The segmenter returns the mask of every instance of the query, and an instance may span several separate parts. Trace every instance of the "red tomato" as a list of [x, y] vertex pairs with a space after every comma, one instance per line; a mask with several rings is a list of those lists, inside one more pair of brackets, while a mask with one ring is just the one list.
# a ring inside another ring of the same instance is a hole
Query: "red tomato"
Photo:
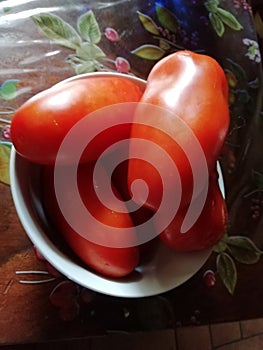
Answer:
[[[14, 145], [18, 153], [31, 161], [44, 164], [54, 164], [61, 142], [75, 124], [84, 117], [95, 111], [104, 107], [119, 103], [130, 102], [138, 102], [143, 92], [138, 86], [123, 76], [116, 77], [106, 76], [86, 76], [82, 78], [59, 84], [34, 96], [22, 105], [16, 112], [12, 120], [11, 129], [11, 137]], [[93, 160], [97, 158], [100, 153], [112, 144], [121, 139], [128, 138], [130, 133], [130, 125], [126, 124], [119, 126], [112, 130], [106, 131], [99, 135], [88, 149], [87, 153], [82, 160]], [[71, 159], [71, 154], [69, 149], [65, 154], [60, 154], [62, 160], [66, 162], [74, 162], [75, 158]], [[112, 126], [119, 122], [121, 117], [126, 118], [119, 114], [116, 117], [112, 116], [105, 116], [112, 119]], [[79, 138], [85, 138], [90, 130], [80, 130]]]
[[[227, 134], [229, 123], [228, 90], [228, 84], [223, 70], [215, 60], [208, 56], [186, 51], [179, 51], [161, 60], [154, 66], [147, 79], [147, 85], [140, 102], [147, 104], [146, 108], [139, 107], [134, 119], [131, 134], [131, 150], [136, 150], [136, 138], [152, 142], [166, 152], [171, 158], [178, 170], [183, 192], [182, 201], [186, 204], [191, 198], [193, 190], [193, 165], [201, 178], [206, 167], [208, 173], [213, 169]], [[161, 165], [164, 173], [170, 174], [170, 178], [166, 184], [168, 193], [176, 193], [180, 183], [173, 183], [174, 177], [165, 164], [163, 153], [153, 149], [151, 144], [144, 144], [143, 149], [143, 154], [148, 163], [138, 157], [130, 160], [128, 177], [129, 187], [135, 179], [143, 179], [149, 187], [149, 195], [146, 201], [145, 205], [156, 211], [163, 196], [162, 176], [149, 162], [155, 165]], [[143, 203], [142, 194], [137, 192], [136, 202]], [[201, 162], [200, 154], [205, 161]], [[133, 157], [132, 151], [129, 158]], [[192, 158], [188, 157], [191, 152]]]
[[196, 251], [212, 247], [214, 245], [221, 239], [225, 232], [228, 217], [226, 204], [219, 187], [217, 179], [217, 173], [213, 173], [210, 178], [208, 194], [206, 200], [206, 201], [200, 216], [191, 228], [186, 233], [181, 233], [181, 226], [185, 217], [188, 207], [188, 205], [178, 210], [173, 220], [170, 224], [159, 236], [164, 243], [173, 249], [181, 252], [192, 251]]
[[[106, 276], [115, 277], [121, 277], [129, 274], [134, 270], [138, 263], [139, 259], [139, 250], [137, 246], [119, 248], [104, 246], [93, 242], [78, 233], [71, 227], [67, 221], [67, 215], [64, 210], [62, 215], [57, 199], [54, 187], [54, 176], [53, 167], [45, 167], [43, 178], [43, 183], [44, 205], [47, 216], [72, 249], [86, 264], [97, 272]], [[84, 163], [79, 166], [78, 171], [78, 186], [80, 195], [84, 204], [89, 212], [100, 222], [111, 227], [122, 228], [132, 227], [133, 224], [128, 213], [123, 213], [109, 209], [100, 202], [94, 190], [94, 186], [100, 186], [102, 182], [95, 181], [93, 185], [93, 164]], [[93, 221], [87, 221], [87, 218], [81, 215], [75, 207], [74, 196], [73, 190], [70, 186], [63, 196], [68, 212], [73, 212], [73, 219], [79, 222], [82, 230], [92, 235], [94, 228]], [[108, 176], [101, 167], [100, 172], [100, 181]], [[118, 208], [123, 211], [124, 205], [120, 203]], [[103, 231], [99, 233], [102, 240], [104, 239], [104, 235]], [[116, 238], [112, 234], [110, 239], [114, 242]], [[68, 166], [64, 167], [65, 172], [69, 170]], [[110, 199], [107, 205], [111, 206], [112, 203]]]

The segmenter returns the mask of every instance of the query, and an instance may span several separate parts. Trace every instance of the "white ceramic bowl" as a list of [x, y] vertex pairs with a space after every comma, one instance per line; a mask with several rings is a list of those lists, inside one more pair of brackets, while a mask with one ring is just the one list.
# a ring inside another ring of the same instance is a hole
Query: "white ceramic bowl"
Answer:
[[[11, 189], [14, 202], [20, 220], [28, 236], [32, 242], [40, 251], [47, 260], [59, 271], [69, 279], [85, 287], [98, 292], [119, 297], [127, 297], [132, 298], [156, 295], [167, 291], [177, 287], [192, 277], [203, 265], [211, 253], [211, 249], [203, 251], [191, 253], [176, 253], [166, 247], [160, 243], [150, 260], [137, 267], [136, 272], [127, 277], [119, 279], [115, 279], [105, 278], [100, 275], [95, 273], [83, 264], [72, 254], [67, 249], [63, 249], [56, 239], [56, 235], [46, 219], [41, 202], [40, 195], [39, 165], [31, 163], [23, 158], [12, 147], [10, 162], [10, 173]], [[219, 170], [219, 182], [222, 191], [223, 189], [223, 181], [221, 172]], [[145, 84], [142, 80], [134, 77], [129, 77], [139, 84]], [[95, 73], [100, 75], [107, 74], [117, 74], [115, 73]], [[81, 77], [74, 77], [66, 80], [77, 79], [81, 79]]]

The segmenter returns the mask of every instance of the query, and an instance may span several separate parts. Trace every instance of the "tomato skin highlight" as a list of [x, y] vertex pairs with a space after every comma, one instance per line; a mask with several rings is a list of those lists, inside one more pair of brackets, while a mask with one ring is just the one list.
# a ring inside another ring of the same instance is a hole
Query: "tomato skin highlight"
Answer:
[[[24, 103], [15, 113], [11, 125], [11, 138], [17, 152], [25, 158], [33, 162], [44, 164], [54, 164], [57, 154], [59, 148], [63, 139], [75, 124], [84, 117], [97, 110], [117, 103], [134, 102], [138, 102], [142, 94], [141, 88], [123, 76], [114, 77], [110, 76], [88, 76], [79, 79], [61, 83], [37, 94]], [[87, 161], [95, 160], [102, 151], [118, 140], [128, 138], [130, 133], [130, 125], [126, 124], [107, 135], [98, 136], [92, 146], [92, 149], [82, 161]], [[60, 157], [67, 163], [71, 163], [75, 160], [70, 158], [70, 154], [64, 154]], [[113, 117], [112, 123], [119, 123]], [[85, 130], [81, 136], [85, 138]]]
[[226, 204], [218, 184], [218, 176], [216, 172], [213, 172], [210, 177], [208, 192], [205, 204], [200, 215], [195, 223], [187, 232], [181, 234], [181, 226], [188, 208], [188, 206], [185, 206], [179, 209], [173, 220], [163, 232], [159, 236], [162, 241], [168, 246], [174, 250], [180, 252], [185, 252], [198, 251], [204, 249], [210, 248], [217, 243], [223, 236], [227, 227], [228, 213]]
[[[191, 199], [193, 184], [193, 175], [192, 168], [184, 148], [192, 142], [188, 135], [178, 132], [175, 125], [175, 120], [182, 120], [194, 134], [201, 147], [207, 164], [208, 172], [212, 171], [225, 140], [229, 126], [228, 84], [223, 70], [215, 60], [208, 56], [186, 51], [179, 51], [159, 61], [153, 68], [148, 76], [146, 88], [141, 99], [143, 103], [159, 107], [167, 111], [167, 113], [160, 113], [153, 118], [153, 113], [136, 113], [130, 137], [144, 139], [159, 145], [173, 160], [177, 167], [180, 177], [182, 189], [182, 200], [186, 205]], [[162, 198], [162, 185], [160, 180], [147, 163], [139, 159], [130, 159], [128, 179], [129, 187], [135, 179], [142, 179], [149, 185], [149, 197], [145, 203], [149, 208], [156, 210]], [[196, 154], [194, 158], [199, 172], [202, 175], [203, 168], [199, 164], [199, 155], [193, 143], [192, 148]], [[149, 145], [144, 147], [145, 159], [151, 159], [153, 151]], [[156, 153], [154, 161], [158, 164], [163, 164], [162, 155]], [[143, 199], [138, 195], [135, 201], [142, 205]], [[171, 191], [176, 191], [175, 187], [172, 183], [167, 185]], [[168, 136], [165, 132], [173, 132], [173, 137]], [[154, 128], [148, 126], [149, 122], [154, 123]], [[179, 143], [175, 142], [180, 139]]]
[[[44, 207], [47, 217], [57, 230], [64, 238], [67, 243], [81, 260], [89, 266], [94, 271], [104, 276], [116, 278], [125, 276], [133, 272], [139, 261], [139, 250], [138, 246], [134, 246], [122, 248], [108, 247], [90, 241], [75, 231], [68, 223], [65, 217], [60, 210], [56, 196], [54, 185], [54, 168], [50, 166], [44, 166], [42, 179], [43, 183], [43, 197]], [[114, 212], [100, 203], [96, 196], [93, 186], [93, 166], [89, 163], [79, 165], [78, 176], [78, 185], [80, 194], [84, 204], [90, 212], [96, 219], [104, 224], [118, 228], [132, 227], [132, 222], [128, 213], [124, 213]], [[76, 219], [82, 222], [83, 228], [92, 232], [92, 224], [86, 222], [76, 211]], [[72, 202], [73, 194], [70, 187], [65, 195], [65, 201], [69, 201], [68, 210], [72, 210], [73, 203]], [[67, 166], [64, 170], [67, 171]]]

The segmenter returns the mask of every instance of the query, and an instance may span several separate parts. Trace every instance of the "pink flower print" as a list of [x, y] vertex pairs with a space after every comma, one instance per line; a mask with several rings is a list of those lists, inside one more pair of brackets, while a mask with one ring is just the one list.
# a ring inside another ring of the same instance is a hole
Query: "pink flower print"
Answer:
[[9, 125], [5, 125], [2, 130], [2, 132], [4, 139], [10, 141], [11, 139], [10, 131], [10, 127]]
[[114, 42], [119, 41], [120, 38], [118, 32], [114, 29], [110, 27], [108, 27], [106, 28], [104, 33], [106, 37], [109, 41]]
[[125, 58], [121, 57], [117, 57], [115, 60], [115, 64], [117, 72], [124, 73], [128, 73], [131, 67], [130, 68], [130, 63]]

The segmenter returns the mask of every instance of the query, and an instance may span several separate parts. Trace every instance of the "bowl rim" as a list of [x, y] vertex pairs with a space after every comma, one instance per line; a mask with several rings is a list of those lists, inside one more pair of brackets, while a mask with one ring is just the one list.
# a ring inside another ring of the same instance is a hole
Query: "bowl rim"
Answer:
[[132, 80], [137, 83], [139, 87], [141, 87], [145, 88], [146, 82], [148, 82], [144, 79], [132, 74], [128, 74], [117, 72], [103, 71], [101, 72], [92, 72], [80, 74], [69, 77], [58, 82], [51, 86], [51, 88], [53, 87], [57, 87], [65, 83], [73, 81], [78, 80], [84, 79], [88, 77], [120, 77], [128, 80]]

